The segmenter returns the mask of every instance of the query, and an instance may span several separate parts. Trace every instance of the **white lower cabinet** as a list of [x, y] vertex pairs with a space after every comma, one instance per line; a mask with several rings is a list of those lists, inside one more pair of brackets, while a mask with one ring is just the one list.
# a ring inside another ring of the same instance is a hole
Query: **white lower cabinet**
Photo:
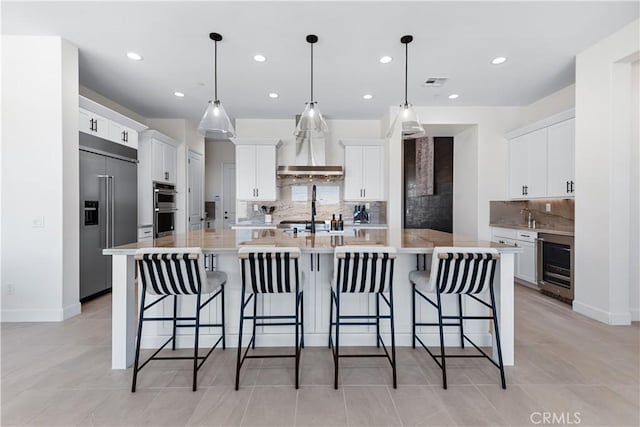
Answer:
[[536, 246], [537, 232], [503, 228], [495, 228], [492, 231], [492, 241], [494, 242], [522, 248], [523, 252], [515, 255], [514, 276], [518, 279], [533, 284], [537, 284], [537, 250]]

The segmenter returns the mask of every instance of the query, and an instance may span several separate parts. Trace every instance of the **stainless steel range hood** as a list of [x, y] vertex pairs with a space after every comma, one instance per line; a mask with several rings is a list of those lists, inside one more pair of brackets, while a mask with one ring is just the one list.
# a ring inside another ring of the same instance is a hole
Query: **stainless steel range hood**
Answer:
[[277, 172], [278, 176], [310, 176], [308, 177], [317, 176], [342, 176], [344, 173], [342, 166], [317, 166], [295, 165], [290, 166], [279, 166]]
[[[295, 145], [295, 165], [289, 165], [279, 166], [277, 170], [277, 175], [281, 177], [291, 176], [294, 177], [342, 177], [344, 173], [343, 165], [326, 165], [325, 160], [325, 138], [317, 138], [303, 137], [297, 139]], [[296, 115], [296, 124], [299, 119]]]

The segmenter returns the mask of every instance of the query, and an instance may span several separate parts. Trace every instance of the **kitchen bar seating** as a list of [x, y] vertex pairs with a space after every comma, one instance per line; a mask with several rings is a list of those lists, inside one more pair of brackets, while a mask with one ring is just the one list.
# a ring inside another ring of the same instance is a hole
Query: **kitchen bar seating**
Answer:
[[[496, 265], [501, 255], [493, 248], [468, 248], [436, 247], [432, 253], [431, 271], [421, 270], [409, 272], [409, 279], [412, 285], [412, 301], [413, 345], [415, 349], [416, 339], [442, 369], [443, 387], [447, 389], [446, 366], [446, 358], [485, 357], [499, 369], [502, 388], [506, 390], [506, 385], [500, 339], [494, 289], [494, 280]], [[478, 346], [465, 335], [463, 327], [464, 320], [484, 320], [493, 320], [495, 350], [498, 359], [497, 363]], [[481, 354], [445, 354], [444, 326], [454, 326], [459, 328], [461, 348], [464, 348], [465, 340], [478, 350]], [[440, 354], [434, 354], [423, 342], [415, 329], [420, 326], [439, 326]], [[438, 323], [416, 322], [416, 296], [424, 300], [437, 309]], [[491, 310], [491, 316], [464, 316], [461, 299], [465, 295]], [[448, 294], [457, 295], [458, 315], [443, 315], [442, 296]], [[478, 297], [481, 293], [489, 293], [489, 304]], [[437, 294], [435, 302], [425, 294]], [[447, 321], [457, 321], [453, 323], [444, 323]]]
[[[393, 376], [393, 387], [397, 389], [395, 342], [395, 333], [393, 299], [393, 283], [394, 261], [396, 257], [396, 249], [391, 247], [355, 246], [343, 246], [335, 249], [333, 278], [331, 288], [329, 346], [333, 350], [334, 368], [334, 388], [338, 389], [339, 358], [344, 357], [386, 357], [391, 364]], [[339, 345], [340, 327], [350, 325], [367, 326], [376, 326], [376, 345], [379, 349], [381, 344], [385, 354], [377, 353], [373, 354], [341, 355]], [[342, 293], [355, 294], [375, 294], [376, 306], [376, 311], [375, 315], [351, 314], [346, 315], [341, 313], [341, 297]], [[380, 334], [380, 319], [390, 319], [391, 355]], [[380, 314], [380, 298], [386, 303], [389, 313], [385, 315]], [[333, 339], [332, 330], [335, 325], [335, 343]], [[335, 321], [333, 314], [335, 304]], [[383, 294], [388, 292], [388, 298]]]
[[[221, 343], [225, 349], [224, 302], [224, 286], [227, 280], [226, 274], [219, 271], [205, 271], [204, 258], [201, 248], [151, 248], [138, 250], [134, 258], [137, 264], [142, 288], [132, 384], [132, 392], [136, 392], [137, 373], [152, 360], [171, 360], [188, 359], [193, 361], [193, 375], [192, 390], [197, 391], [197, 372], [215, 348]], [[172, 336], [143, 363], [139, 366], [140, 347], [143, 323], [147, 321], [173, 321]], [[156, 356], [171, 341], [173, 351], [176, 346], [176, 330], [185, 327], [195, 328], [193, 356]], [[221, 327], [221, 335], [205, 356], [199, 356], [198, 351], [199, 332], [201, 327]], [[221, 323], [205, 324], [200, 323], [200, 311], [216, 298], [220, 300]], [[173, 296], [173, 317], [145, 317], [144, 312], [170, 296]], [[178, 296], [190, 296], [195, 299], [195, 315], [191, 317], [178, 317]], [[145, 305], [147, 294], [160, 296], [149, 304]], [[201, 303], [202, 294], [212, 294], [205, 302]], [[177, 323], [188, 320], [187, 324]]]
[[[240, 374], [241, 368], [246, 358], [275, 358], [290, 357], [295, 358], [295, 388], [299, 389], [299, 369], [301, 349], [304, 345], [304, 329], [303, 292], [300, 282], [299, 262], [300, 254], [300, 249], [291, 247], [252, 247], [248, 246], [238, 249], [240, 264], [242, 286], [238, 342], [235, 389], [239, 390]], [[295, 352], [291, 354], [248, 354], [250, 349], [255, 349], [256, 341], [256, 326], [268, 327], [295, 326]], [[295, 315], [257, 315], [257, 298], [266, 294], [290, 294], [294, 293], [294, 305]], [[252, 320], [252, 330], [251, 339], [243, 352], [243, 328], [245, 320]], [[245, 315], [245, 310], [253, 298], [253, 315]], [[250, 293], [249, 297], [245, 299], [246, 293]]]

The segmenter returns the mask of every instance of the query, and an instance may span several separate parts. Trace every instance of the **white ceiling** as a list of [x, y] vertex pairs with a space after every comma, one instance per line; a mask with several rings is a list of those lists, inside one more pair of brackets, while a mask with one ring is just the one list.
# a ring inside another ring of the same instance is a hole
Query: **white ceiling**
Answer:
[[[213, 71], [213, 43], [207, 35], [214, 30], [225, 37], [219, 45], [219, 96], [232, 118], [291, 118], [302, 111], [309, 95], [309, 49], [304, 37], [311, 32], [320, 36], [315, 48], [315, 95], [326, 118], [343, 119], [380, 118], [388, 106], [403, 102], [404, 50], [398, 39], [405, 34], [415, 35], [409, 51], [409, 101], [417, 105], [461, 106], [466, 105], [525, 105], [574, 82], [574, 55], [640, 16], [638, 2], [217, 2], [55, 2], [33, 3], [2, 1], [2, 33], [11, 34], [60, 35], [80, 48], [80, 81], [84, 85], [146, 117], [199, 119], [212, 95]], [[450, 79], [443, 88], [427, 88], [420, 86], [427, 77], [446, 77]], [[131, 61], [124, 55], [132, 50], [145, 56], [142, 62]], [[507, 56], [509, 61], [497, 67], [489, 63], [495, 56]], [[251, 58], [258, 52], [268, 57], [266, 63], [257, 63]], [[383, 55], [393, 56], [393, 62], [385, 65], [377, 61]], [[268, 99], [268, 92], [279, 92], [279, 100]], [[184, 99], [173, 96], [174, 90], [186, 93]], [[374, 94], [374, 100], [362, 100], [364, 93]], [[457, 100], [447, 99], [451, 92], [461, 94]]]

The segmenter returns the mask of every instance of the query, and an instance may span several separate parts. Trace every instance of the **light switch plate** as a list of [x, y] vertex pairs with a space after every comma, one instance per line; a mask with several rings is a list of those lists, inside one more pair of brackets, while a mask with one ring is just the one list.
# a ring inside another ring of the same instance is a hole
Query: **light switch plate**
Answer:
[[44, 226], [44, 216], [34, 216], [32, 219], [32, 227], [37, 228], [43, 228]]

